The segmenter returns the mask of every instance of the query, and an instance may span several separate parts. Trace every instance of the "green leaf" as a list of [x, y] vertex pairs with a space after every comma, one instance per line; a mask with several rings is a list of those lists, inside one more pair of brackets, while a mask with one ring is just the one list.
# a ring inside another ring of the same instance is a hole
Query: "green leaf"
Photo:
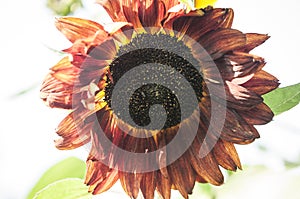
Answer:
[[71, 178], [69, 179], [65, 179], [57, 181], [47, 186], [36, 194], [33, 199], [90, 199], [92, 198], [92, 194], [88, 192], [88, 186], [85, 185], [82, 179], [75, 178]]
[[53, 166], [45, 172], [33, 188], [27, 197], [27, 199], [32, 199], [36, 193], [48, 185], [58, 180], [64, 179], [67, 178], [79, 178], [83, 179], [85, 174], [85, 169], [86, 167], [84, 161], [74, 157], [70, 157], [60, 162]]
[[289, 110], [299, 104], [300, 100], [300, 83], [297, 84], [281, 88], [279, 88], [263, 96], [264, 100], [265, 103], [271, 108], [275, 115], [277, 115]]

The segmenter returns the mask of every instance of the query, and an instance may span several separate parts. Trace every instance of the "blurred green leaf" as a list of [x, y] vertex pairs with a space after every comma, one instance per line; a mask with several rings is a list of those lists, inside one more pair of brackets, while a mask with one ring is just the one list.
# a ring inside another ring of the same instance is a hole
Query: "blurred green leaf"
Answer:
[[[214, 186], [210, 184], [196, 183], [194, 188], [193, 193], [189, 198], [192, 199], [199, 199], [197, 198], [206, 199], [214, 199], [215, 197], [215, 193]], [[199, 197], [200, 196], [202, 197]]]
[[264, 100], [265, 103], [271, 108], [275, 115], [277, 115], [289, 110], [299, 104], [300, 100], [300, 83], [293, 85], [282, 88], [279, 88], [263, 96]]
[[15, 93], [8, 97], [11, 99], [15, 99], [13, 98], [19, 97], [26, 94], [30, 92], [36, 88], [37, 88], [40, 83], [36, 83], [32, 84], [32, 85], [28, 87], [18, 91], [18, 92]]
[[82, 7], [82, 3], [81, 0], [47, 0], [47, 7], [51, 9], [54, 13], [61, 16], [65, 16], [69, 15], [79, 8]]
[[263, 166], [250, 166], [242, 171], [239, 171], [235, 174], [231, 176], [229, 180], [225, 184], [221, 186], [216, 188], [216, 199], [251, 199], [256, 198], [269, 199], [267, 198], [276, 199], [300, 199], [299, 195], [300, 179], [300, 167], [290, 170], [274, 170], [267, 168]]
[[92, 194], [88, 192], [88, 186], [85, 185], [82, 179], [74, 178], [70, 178], [72, 179], [65, 179], [57, 181], [49, 185], [40, 191], [35, 195], [34, 199], [90, 199], [92, 198]]
[[70, 157], [60, 162], [53, 166], [45, 172], [33, 188], [27, 197], [27, 199], [32, 199], [36, 193], [48, 185], [58, 180], [64, 179], [67, 178], [79, 178], [83, 179], [85, 174], [85, 170], [86, 166], [85, 167], [85, 162], [79, 159], [74, 157]]

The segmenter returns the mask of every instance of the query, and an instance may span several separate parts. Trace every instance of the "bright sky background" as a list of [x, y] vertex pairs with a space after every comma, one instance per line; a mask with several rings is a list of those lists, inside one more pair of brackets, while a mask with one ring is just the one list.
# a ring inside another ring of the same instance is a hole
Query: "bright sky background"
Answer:
[[[52, 109], [45, 106], [39, 98], [39, 87], [49, 68], [56, 63], [60, 58], [57, 54], [49, 50], [46, 46], [59, 50], [66, 48], [70, 45], [61, 33], [57, 31], [54, 25], [54, 16], [45, 7], [45, 2], [40, 0], [12, 1], [1, 1], [0, 10], [0, 18], [1, 22], [0, 41], [1, 68], [0, 79], [1, 92], [0, 101], [1, 120], [0, 131], [0, 199], [24, 199], [30, 189], [45, 170], [55, 163], [62, 159], [73, 155], [84, 159], [86, 155], [85, 149], [70, 151], [58, 151], [54, 146], [53, 139], [55, 138], [54, 129], [67, 112], [62, 110]], [[265, 58], [268, 63], [265, 69], [279, 78], [282, 87], [300, 82], [299, 46], [300, 42], [300, 1], [294, 0], [253, 0], [249, 1], [243, 0], [220, 0], [215, 7], [232, 7], [235, 11], [234, 27], [244, 32], [268, 33], [272, 37], [266, 43], [253, 52]], [[262, 137], [252, 145], [237, 147], [243, 164], [266, 164], [278, 171], [282, 169], [281, 159], [283, 158], [291, 161], [300, 159], [300, 126], [299, 122], [300, 105], [294, 109], [275, 118], [269, 125], [258, 128]], [[98, 5], [94, 5], [93, 0], [85, 0], [86, 8], [75, 16], [92, 18], [98, 20], [100, 11]], [[28, 93], [19, 97], [13, 96], [18, 92], [35, 85], [39, 85]], [[258, 151], [258, 145], [266, 146], [269, 150], [265, 152]]]

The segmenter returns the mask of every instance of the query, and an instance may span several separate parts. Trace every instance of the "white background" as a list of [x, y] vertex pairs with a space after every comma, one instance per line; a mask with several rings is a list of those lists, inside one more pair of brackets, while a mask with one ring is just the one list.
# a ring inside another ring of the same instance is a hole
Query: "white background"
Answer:
[[[58, 151], [54, 146], [53, 140], [55, 139], [54, 129], [68, 112], [61, 110], [47, 108], [39, 98], [39, 87], [49, 68], [56, 63], [60, 58], [57, 54], [49, 50], [46, 46], [59, 50], [69, 47], [69, 42], [54, 28], [54, 16], [45, 7], [45, 2], [38, 0], [14, 1], [1, 1], [0, 6], [0, 81], [0, 116], [0, 198], [7, 199], [24, 198], [43, 172], [52, 165], [62, 159], [73, 155], [84, 159], [86, 155], [85, 148], [72, 151]], [[271, 37], [266, 43], [253, 52], [264, 57], [268, 63], [265, 69], [279, 78], [282, 87], [300, 82], [299, 46], [300, 42], [300, 3], [296, 0], [281, 1], [277, 0], [220, 0], [215, 7], [232, 7], [235, 11], [234, 27], [244, 32], [268, 33]], [[300, 160], [300, 131], [299, 116], [300, 106], [275, 118], [273, 122], [267, 125], [259, 128], [261, 138], [251, 145], [238, 147], [242, 163], [250, 165], [265, 164], [277, 171], [283, 170], [282, 159], [293, 161]], [[86, 9], [75, 16], [88, 17], [98, 20], [101, 14], [98, 5], [94, 5], [93, 0], [86, 0]], [[15, 94], [22, 90], [37, 85], [34, 90], [17, 98]], [[264, 146], [269, 149], [265, 152], [258, 152], [258, 146]]]

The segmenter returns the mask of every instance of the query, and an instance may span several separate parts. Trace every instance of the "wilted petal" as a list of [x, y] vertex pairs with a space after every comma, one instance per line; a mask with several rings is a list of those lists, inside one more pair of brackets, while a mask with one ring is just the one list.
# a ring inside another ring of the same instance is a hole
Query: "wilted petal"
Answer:
[[118, 170], [111, 170], [106, 176], [103, 180], [98, 183], [92, 192], [94, 194], [99, 194], [104, 192], [110, 189], [117, 181], [119, 179]]
[[61, 81], [60, 81], [51, 75], [49, 74], [45, 79], [42, 85], [42, 87], [40, 91], [40, 98], [50, 107], [60, 108], [67, 109], [71, 109], [72, 107], [72, 96], [74, 92], [73, 85], [68, 84]]

